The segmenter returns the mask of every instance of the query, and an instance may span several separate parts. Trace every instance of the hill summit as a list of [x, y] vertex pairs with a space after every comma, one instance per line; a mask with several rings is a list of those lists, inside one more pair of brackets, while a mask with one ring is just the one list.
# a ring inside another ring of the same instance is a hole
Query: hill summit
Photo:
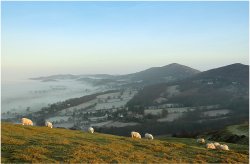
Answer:
[[121, 76], [121, 77], [130, 79], [133, 81], [141, 81], [147, 84], [151, 84], [163, 82], [169, 82], [178, 80], [186, 78], [196, 74], [200, 72], [200, 71], [180, 64], [174, 63], [160, 67], [153, 67], [139, 72]]

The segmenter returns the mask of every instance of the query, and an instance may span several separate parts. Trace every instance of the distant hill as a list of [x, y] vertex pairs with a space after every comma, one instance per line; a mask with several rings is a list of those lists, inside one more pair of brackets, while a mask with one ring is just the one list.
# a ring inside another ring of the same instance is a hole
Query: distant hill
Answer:
[[96, 74], [84, 75], [80, 75], [64, 74], [59, 74], [57, 75], [46, 76], [38, 77], [30, 78], [28, 79], [35, 80], [40, 80], [45, 82], [48, 81], [54, 81], [58, 80], [71, 79], [71, 80], [74, 79], [80, 80], [81, 78], [85, 79], [83, 78], [99, 79], [110, 79], [114, 77], [113, 75], [103, 74]]
[[16, 125], [8, 123], [1, 123], [1, 162], [4, 163], [82, 163], [248, 163], [249, 154], [248, 145], [242, 145], [225, 143], [229, 146], [230, 151], [212, 150], [206, 149], [204, 145], [197, 144], [195, 139], [164, 137], [157, 138], [153, 140], [139, 139], [133, 139], [129, 137], [123, 137], [98, 133], [91, 134], [83, 131], [54, 128], [53, 129], [45, 127], [29, 126]]
[[[141, 114], [145, 114], [145, 110], [172, 110], [172, 103], [179, 110], [183, 110], [183, 116], [172, 122], [151, 122], [149, 121], [147, 126], [143, 125], [136, 127], [141, 130], [149, 128], [148, 126], [155, 132], [160, 134], [163, 130], [162, 129], [166, 130], [165, 134], [177, 134], [180, 136], [191, 136], [196, 133], [199, 134], [203, 129], [213, 130], [234, 124], [238, 124], [248, 120], [249, 116], [249, 66], [241, 64], [234, 64], [202, 72], [190, 77], [177, 81], [146, 86], [135, 95], [127, 104], [128, 110]], [[117, 130], [121, 134], [123, 129], [107, 129], [103, 129], [104, 132], [112, 132], [114, 135]], [[216, 113], [221, 110], [225, 110], [229, 113], [221, 114], [214, 114], [212, 116], [206, 113]], [[186, 108], [190, 109], [194, 109], [194, 111], [185, 112]], [[173, 115], [172, 113], [168, 114], [169, 116]]]
[[105, 85], [110, 84], [114, 85], [119, 84], [117, 85], [121, 86], [120, 84], [124, 85], [125, 87], [128, 86], [142, 86], [164, 82], [171, 82], [189, 77], [196, 74], [200, 72], [198, 70], [182, 65], [175, 63], [174, 63], [161, 67], [154, 67], [135, 73], [123, 75], [108, 75], [108, 74], [78, 75], [64, 74], [58, 75], [46, 76], [42, 77], [30, 78], [32, 80], [40, 80], [44, 82], [65, 79], [75, 79], [79, 81], [87, 82], [94, 85]]
[[30, 78], [28, 79], [35, 80], [41, 80], [45, 82], [48, 81], [53, 81], [63, 79], [75, 79], [79, 77], [77, 75], [67, 74], [59, 74], [57, 75], [46, 76], [38, 77]]
[[204, 105], [219, 104], [228, 105], [235, 100], [238, 100], [245, 103], [249, 100], [248, 94], [249, 88], [249, 66], [241, 64], [233, 64], [230, 65], [214, 69], [199, 73], [191, 77], [174, 82], [170, 83], [163, 83], [144, 87], [129, 103], [129, 105], [137, 105], [146, 106], [156, 104], [155, 100], [158, 98], [163, 98], [166, 100], [162, 103], [178, 103], [183, 104], [186, 106], [193, 106]]
[[249, 84], [249, 67], [248, 65], [244, 65], [239, 63], [234, 63], [236, 64], [233, 64], [222, 67], [217, 68], [202, 72], [196, 76], [190, 79], [192, 80], [196, 80], [194, 79], [201, 80], [205, 80], [215, 82], [219, 80], [219, 81], [232, 84], [234, 82], [243, 86], [248, 86]]
[[200, 71], [197, 70], [186, 66], [175, 63], [174, 63], [161, 67], [153, 67], [139, 72], [121, 76], [119, 78], [125, 79], [129, 79], [132, 81], [136, 81], [141, 82], [147, 84], [153, 84], [163, 82], [170, 82], [186, 78], [196, 74], [200, 72]]

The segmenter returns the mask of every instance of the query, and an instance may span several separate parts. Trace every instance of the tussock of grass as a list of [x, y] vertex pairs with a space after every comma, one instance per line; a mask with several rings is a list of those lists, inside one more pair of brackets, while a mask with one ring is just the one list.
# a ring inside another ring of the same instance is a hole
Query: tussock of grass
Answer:
[[206, 162], [215, 163], [235, 163], [237, 162], [248, 163], [248, 145], [228, 144], [231, 151], [209, 150], [205, 149], [204, 145], [197, 144], [194, 139], [176, 138], [159, 138], [154, 140], [136, 139], [105, 134], [96, 133], [92, 134], [84, 132], [64, 129], [52, 129], [45, 127], [36, 127], [8, 124], [10, 123], [2, 123], [2, 145], [1, 149], [2, 155], [2, 162], [6, 163], [31, 162], [35, 163], [39, 162], [48, 163], [60, 162], [73, 163], [143, 163], [198, 163], [208, 163]]
[[15, 150], [13, 153], [13, 154], [15, 158], [16, 159], [20, 159], [18, 160], [22, 161], [39, 162], [43, 160], [43, 159], [47, 159], [46, 156], [46, 155], [49, 151], [47, 149], [37, 146], [30, 146], [28, 147], [23, 149]]
[[26, 141], [24, 140], [13, 138], [5, 136], [1, 136], [1, 143], [3, 144], [18, 145], [22, 145], [26, 143]]

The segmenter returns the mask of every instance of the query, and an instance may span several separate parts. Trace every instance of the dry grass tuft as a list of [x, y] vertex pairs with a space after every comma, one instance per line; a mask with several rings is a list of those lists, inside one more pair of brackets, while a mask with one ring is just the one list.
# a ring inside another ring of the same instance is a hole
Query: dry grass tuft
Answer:
[[35, 163], [40, 162], [46, 160], [47, 162], [47, 158], [46, 155], [49, 151], [46, 149], [42, 147], [38, 146], [30, 146], [22, 150], [16, 150], [13, 154], [13, 159], [18, 160], [25, 162], [30, 162]]
[[24, 140], [13, 138], [6, 136], [1, 136], [1, 142], [2, 144], [17, 145], [22, 145], [26, 143], [26, 141]]

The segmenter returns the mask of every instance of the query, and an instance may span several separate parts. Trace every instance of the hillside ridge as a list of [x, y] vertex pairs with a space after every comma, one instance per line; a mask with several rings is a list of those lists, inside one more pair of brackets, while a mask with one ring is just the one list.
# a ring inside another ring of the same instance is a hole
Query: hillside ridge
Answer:
[[[163, 97], [168, 99], [167, 103], [178, 103], [186, 105], [209, 105], [227, 101], [231, 101], [231, 99], [241, 97], [245, 98], [248, 94], [249, 82], [249, 66], [237, 63], [209, 70], [199, 73], [181, 80], [176, 81], [171, 83], [163, 83], [151, 85], [145, 87], [128, 103], [135, 105], [153, 105], [153, 101], [163, 95]], [[171, 87], [172, 86], [178, 86], [177, 89], [179, 93], [169, 98], [166, 91], [167, 87]], [[212, 99], [207, 102], [207, 98]], [[233, 93], [234, 97], [231, 96]]]

